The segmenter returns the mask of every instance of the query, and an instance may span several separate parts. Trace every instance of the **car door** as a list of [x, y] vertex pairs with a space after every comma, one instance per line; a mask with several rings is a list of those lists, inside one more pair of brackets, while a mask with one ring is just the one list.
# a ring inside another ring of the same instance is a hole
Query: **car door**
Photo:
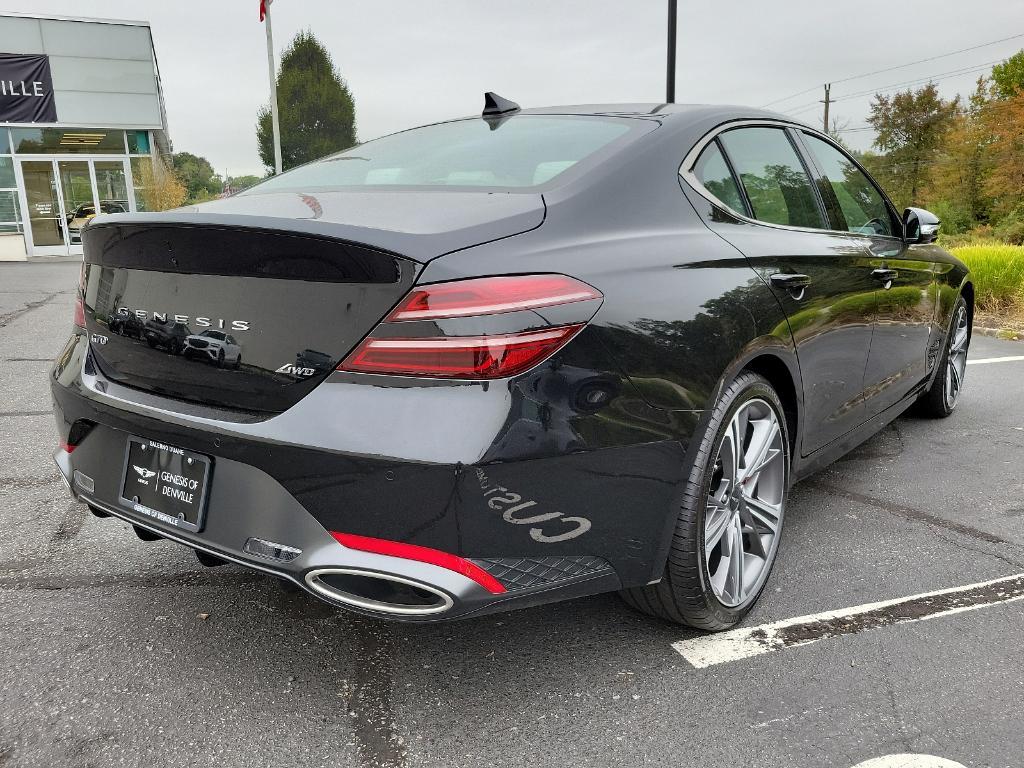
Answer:
[[865, 372], [865, 411], [869, 418], [883, 412], [906, 397], [927, 378], [934, 363], [929, 354], [937, 312], [937, 296], [934, 264], [916, 254], [903, 240], [901, 220], [878, 188], [849, 155], [826, 138], [808, 131], [801, 131], [800, 136], [819, 174], [819, 187], [830, 219], [834, 228], [848, 231], [867, 262], [876, 286], [875, 310], [872, 316], [872, 341]]
[[866, 253], [844, 232], [829, 231], [824, 208], [789, 129], [780, 125], [744, 125], [724, 130], [704, 145], [686, 177], [696, 189], [732, 215], [711, 215], [705, 218], [709, 226], [740, 251], [772, 289], [784, 309], [794, 341], [803, 382], [804, 420], [802, 451], [804, 456], [844, 435], [864, 421], [863, 397], [865, 368], [871, 345], [871, 317], [875, 310], [875, 287]]

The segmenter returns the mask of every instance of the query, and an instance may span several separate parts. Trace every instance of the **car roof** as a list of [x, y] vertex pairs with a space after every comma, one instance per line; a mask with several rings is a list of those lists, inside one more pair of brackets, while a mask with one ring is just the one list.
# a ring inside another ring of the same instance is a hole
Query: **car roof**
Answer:
[[661, 103], [610, 103], [598, 104], [565, 105], [521, 109], [518, 114], [580, 115], [603, 116], [619, 116], [660, 119], [666, 122], [687, 122], [696, 120], [719, 119], [724, 122], [739, 119], [772, 119], [799, 124], [803, 123], [787, 115], [762, 109], [736, 105]]

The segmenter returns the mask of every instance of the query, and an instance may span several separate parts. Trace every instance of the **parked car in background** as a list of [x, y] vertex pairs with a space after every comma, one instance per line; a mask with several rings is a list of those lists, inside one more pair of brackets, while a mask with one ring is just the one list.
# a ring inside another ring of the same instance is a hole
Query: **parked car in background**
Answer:
[[184, 348], [184, 353], [187, 358], [201, 360], [213, 363], [220, 367], [227, 365], [237, 368], [241, 365], [241, 347], [232, 335], [218, 330], [206, 330], [199, 334], [190, 335], [185, 339]]
[[[276, 176], [235, 196], [174, 211], [97, 217], [84, 231], [84, 271], [73, 334], [52, 371], [52, 389], [62, 445], [54, 456], [73, 493], [100, 515], [126, 519], [146, 538], [163, 537], [195, 549], [204, 565], [230, 561], [275, 574], [338, 606], [379, 617], [424, 621], [459, 618], [615, 590], [640, 611], [710, 631], [733, 627], [755, 604], [777, 559], [791, 485], [848, 452], [912, 406], [927, 417], [948, 417], [960, 401], [972, 328], [974, 289], [969, 269], [935, 243], [939, 221], [924, 209], [898, 210], [844, 147], [818, 130], [769, 111], [708, 105], [622, 104], [524, 110], [489, 93], [484, 114], [386, 136]], [[139, 311], [200, 319], [214, 327], [184, 340], [187, 356], [237, 365], [245, 343], [246, 375], [224, 375], [113, 336], [101, 345], [89, 340], [121, 299]]]
[[[96, 207], [92, 204], [84, 204], [79, 206], [72, 213], [68, 214], [68, 225], [69, 235], [72, 243], [81, 243], [81, 230], [90, 220], [96, 216]], [[100, 206], [101, 213], [108, 214], [124, 213], [129, 210], [126, 203], [115, 201], [101, 201]]]
[[186, 325], [175, 321], [172, 317], [165, 317], [148, 319], [145, 324], [143, 335], [146, 341], [151, 348], [159, 347], [175, 355], [181, 353], [185, 346], [185, 341], [191, 332]]
[[144, 338], [145, 324], [134, 312], [128, 311], [111, 314], [108, 323], [108, 327], [111, 332], [118, 335], [141, 340]]

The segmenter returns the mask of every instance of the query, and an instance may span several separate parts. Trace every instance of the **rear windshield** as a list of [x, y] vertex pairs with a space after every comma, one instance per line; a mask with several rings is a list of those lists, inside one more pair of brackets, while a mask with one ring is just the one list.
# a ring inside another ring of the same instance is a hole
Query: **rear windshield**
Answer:
[[281, 191], [302, 191], [321, 188], [381, 186], [527, 188], [545, 184], [621, 137], [638, 125], [638, 121], [587, 116], [555, 116], [524, 115], [511, 117], [492, 129], [492, 124], [478, 118], [426, 126], [374, 140], [274, 177], [240, 194], [256, 194]]

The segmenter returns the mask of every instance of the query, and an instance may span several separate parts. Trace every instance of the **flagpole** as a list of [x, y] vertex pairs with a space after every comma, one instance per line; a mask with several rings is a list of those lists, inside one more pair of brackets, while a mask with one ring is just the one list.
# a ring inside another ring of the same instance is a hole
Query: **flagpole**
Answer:
[[270, 84], [273, 138], [275, 165], [275, 174], [282, 174], [282, 158], [276, 82], [276, 72], [271, 22], [271, 2], [266, 2], [264, 6], [267, 43], [267, 49]]

